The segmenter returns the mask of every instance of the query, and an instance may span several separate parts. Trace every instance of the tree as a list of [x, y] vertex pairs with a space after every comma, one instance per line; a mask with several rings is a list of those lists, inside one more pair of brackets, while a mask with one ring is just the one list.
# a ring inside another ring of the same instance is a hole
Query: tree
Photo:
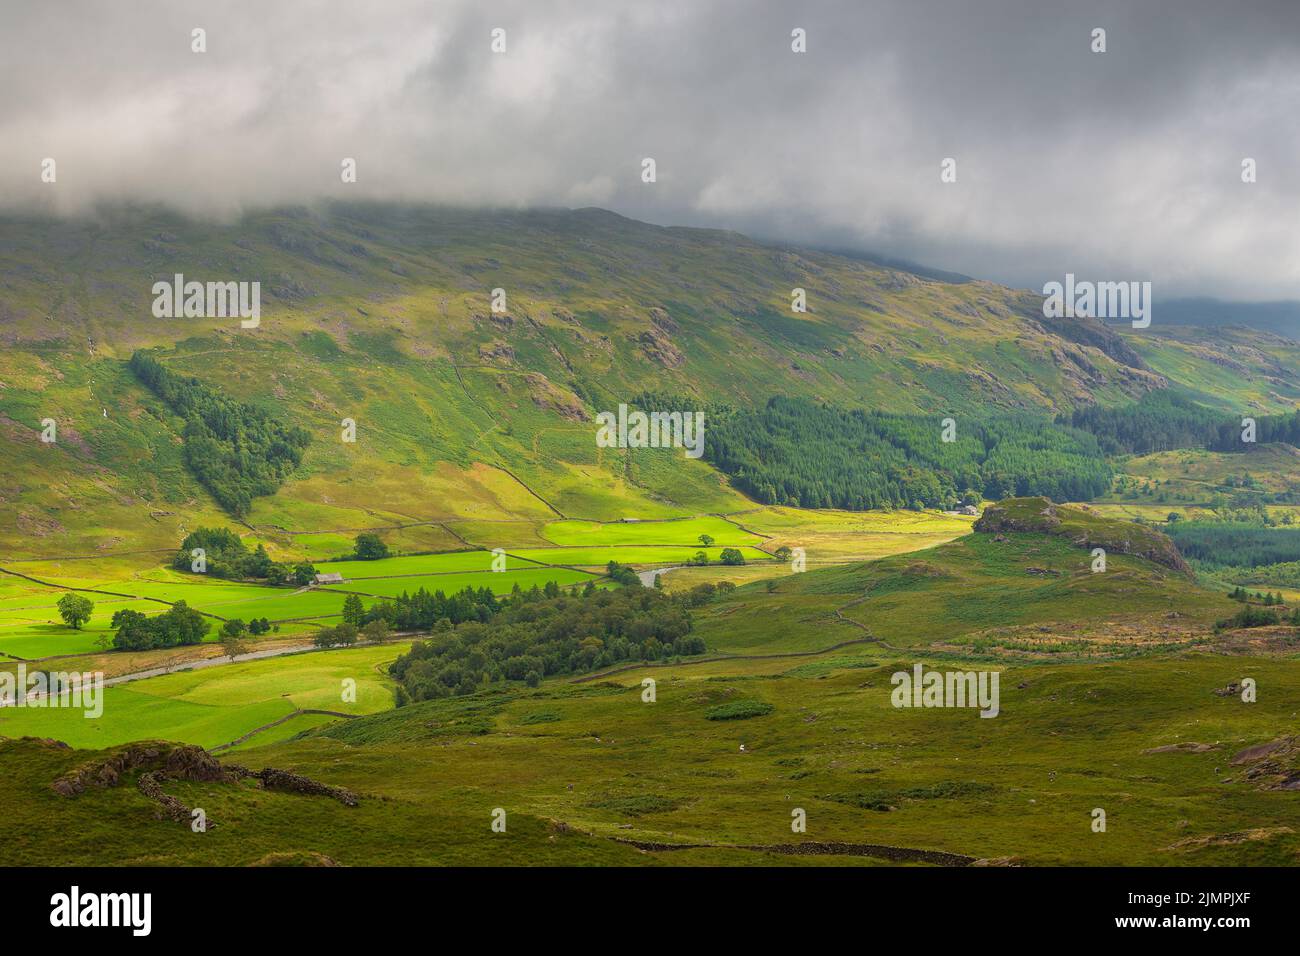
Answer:
[[293, 582], [299, 586], [305, 586], [312, 583], [315, 579], [316, 571], [315, 567], [309, 562], [302, 562], [294, 567], [292, 577]]
[[697, 538], [705, 548], [711, 547], [715, 539], [711, 536], [707, 534], [702, 534]]
[[[228, 620], [221, 628], [221, 648], [232, 661], [241, 654], [248, 654], [248, 644], [244, 639], [243, 620]], [[237, 624], [238, 627], [231, 627], [231, 624]]]
[[746, 563], [743, 554], [738, 549], [732, 548], [724, 548], [721, 553], [720, 558], [722, 564], [733, 566], [743, 565]]
[[61, 617], [65, 623], [75, 629], [79, 629], [90, 617], [93, 612], [94, 606], [93, 602], [82, 595], [69, 592], [57, 601], [57, 608]]
[[345, 599], [342, 608], [342, 620], [346, 623], [359, 628], [362, 624], [365, 611], [360, 596], [350, 593]]
[[364, 532], [355, 537], [354, 557], [359, 560], [375, 560], [390, 557], [390, 552], [385, 542], [376, 534], [369, 532]]
[[792, 555], [792, 549], [789, 547], [784, 545], [777, 548], [775, 552], [775, 557], [781, 561], [786, 561], [790, 559]]
[[369, 622], [361, 630], [361, 636], [366, 640], [375, 643], [384, 643], [391, 637], [391, 629], [387, 621], [380, 618]]

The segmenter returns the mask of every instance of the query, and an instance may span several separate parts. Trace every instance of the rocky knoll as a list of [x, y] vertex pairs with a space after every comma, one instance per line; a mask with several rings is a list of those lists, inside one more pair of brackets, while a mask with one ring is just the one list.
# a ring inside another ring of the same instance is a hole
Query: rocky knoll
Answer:
[[137, 788], [160, 806], [158, 816], [180, 822], [191, 819], [191, 809], [176, 798], [165, 793], [162, 786], [167, 780], [219, 783], [233, 783], [246, 778], [257, 779], [263, 788], [311, 796], [325, 796], [349, 806], [358, 805], [357, 795], [347, 789], [326, 785], [297, 774], [273, 768], [254, 770], [231, 764], [223, 765], [201, 747], [157, 741], [148, 741], [126, 745], [116, 749], [106, 757], [83, 765], [56, 779], [50, 787], [64, 797], [75, 797], [89, 788], [117, 787], [127, 775], [138, 771]]
[[1083, 549], [1103, 548], [1108, 554], [1118, 553], [1138, 557], [1188, 575], [1191, 570], [1170, 538], [1156, 530], [1136, 523], [1103, 517], [1084, 507], [1057, 505], [1044, 496], [1006, 499], [988, 507], [974, 525], [975, 532], [992, 533], [1022, 532], [1048, 534], [1064, 537]]

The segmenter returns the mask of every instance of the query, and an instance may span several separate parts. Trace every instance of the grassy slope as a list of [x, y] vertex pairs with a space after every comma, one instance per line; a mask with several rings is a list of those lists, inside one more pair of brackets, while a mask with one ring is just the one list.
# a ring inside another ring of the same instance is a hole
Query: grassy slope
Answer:
[[[15, 830], [14, 862], [143, 861], [199, 864], [250, 862], [273, 850], [314, 850], [345, 863], [752, 862], [762, 855], [704, 851], [693, 856], [624, 854], [611, 837], [670, 842], [768, 844], [815, 840], [874, 843], [1045, 863], [1116, 864], [1295, 863], [1300, 810], [1287, 792], [1260, 790], [1227, 762], [1234, 751], [1284, 734], [1299, 683], [1290, 665], [1200, 656], [1114, 667], [1010, 665], [1002, 674], [1002, 714], [986, 721], [970, 711], [896, 710], [889, 705], [889, 674], [913, 660], [859, 655], [813, 669], [795, 662], [769, 663], [766, 672], [720, 681], [686, 667], [653, 669], [660, 686], [655, 705], [640, 702], [640, 672], [625, 673], [606, 686], [559, 685], [469, 702], [439, 702], [332, 727], [325, 735], [235, 754], [239, 762], [289, 768], [362, 793], [361, 809], [230, 788], [176, 784], [168, 790], [226, 824], [211, 843], [195, 840], [183, 826], [162, 826], [132, 786], [69, 800], [50, 792], [47, 781], [85, 757], [8, 743], [0, 794]], [[1292, 828], [1260, 840], [1197, 850], [1169, 849], [1180, 840], [1264, 827]], [[770, 716], [733, 723], [703, 719], [712, 705], [743, 698], [772, 704]], [[1209, 691], [1241, 677], [1245, 669], [1271, 691], [1254, 706]], [[498, 805], [510, 813], [508, 834], [490, 843], [489, 814]], [[1210, 743], [1210, 752], [1143, 754], [1147, 749], [1185, 742]], [[979, 790], [947, 799], [918, 796], [963, 782]], [[808, 810], [807, 836], [790, 834], [790, 810]], [[1091, 810], [1100, 805], [1109, 815], [1107, 834], [1090, 832]], [[894, 812], [859, 809], [851, 801], [886, 799]], [[563, 820], [568, 830], [537, 822]]]
[[1256, 493], [1300, 495], [1300, 451], [1289, 445], [1276, 443], [1246, 447], [1245, 453], [1226, 453], [1187, 449], [1155, 453], [1126, 459], [1120, 467], [1122, 473], [1137, 479], [1134, 483], [1143, 493], [1149, 485], [1153, 493], [1148, 497], [1138, 496], [1131, 500], [1138, 501], [1207, 504], [1219, 493], [1231, 498], [1242, 491], [1242, 480], [1248, 477], [1253, 481], [1248, 490]]
[[[709, 606], [698, 627], [713, 649], [745, 653], [772, 653], [790, 650], [815, 650], [866, 637], [896, 647], [956, 645], [969, 649], [1036, 643], [1043, 653], [1057, 653], [1062, 642], [1071, 653], [1132, 653], [1150, 650], [1142, 633], [1175, 642], [1187, 639], [1237, 607], [1225, 597], [1199, 588], [1185, 575], [1140, 559], [1112, 553], [1104, 573], [1091, 572], [1091, 554], [1058, 537], [1014, 533], [1007, 535], [975, 534], [935, 548], [860, 564], [850, 564], [745, 586], [730, 600]], [[1073, 642], [1088, 639], [1096, 648], [1078, 648]]]

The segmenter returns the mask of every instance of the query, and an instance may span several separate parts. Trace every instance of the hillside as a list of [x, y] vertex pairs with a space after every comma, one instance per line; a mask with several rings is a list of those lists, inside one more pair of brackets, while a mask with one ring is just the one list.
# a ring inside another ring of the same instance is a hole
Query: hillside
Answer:
[[[189, 528], [218, 519], [221, 509], [185, 465], [180, 419], [125, 368], [133, 350], [150, 347], [165, 366], [313, 436], [302, 462], [274, 496], [254, 499], [246, 521], [269, 535], [502, 519], [664, 517], [742, 509], [749, 503], [709, 466], [668, 449], [617, 450], [593, 447], [591, 418], [648, 391], [754, 409], [775, 394], [902, 413], [963, 414], [972, 409], [1054, 412], [1091, 402], [1127, 402], [1177, 375], [1213, 386], [1226, 358], [1211, 344], [1116, 333], [1088, 320], [1044, 321], [1037, 297], [984, 282], [947, 282], [837, 255], [768, 246], [728, 232], [649, 226], [598, 210], [513, 212], [337, 204], [257, 213], [227, 225], [187, 220], [158, 209], [107, 209], [87, 220], [0, 219], [0, 434], [7, 443], [0, 548], [20, 556], [67, 556], [173, 547]], [[151, 284], [179, 273], [197, 279], [262, 281], [263, 312], [259, 328], [241, 329], [237, 320], [153, 317]], [[1284, 408], [1300, 379], [1283, 367], [1294, 345], [1274, 338], [1258, 347], [1229, 342], [1233, 373], [1266, 366], [1271, 387], [1253, 398]], [[426, 534], [435, 549], [458, 546], [454, 534], [434, 528]], [[809, 312], [790, 312], [790, 289], [807, 289]], [[42, 419], [59, 425], [57, 444], [39, 442]], [[339, 442], [344, 417], [357, 422], [356, 444]], [[491, 289], [506, 289], [507, 311], [490, 310]]]
[[[866, 641], [909, 650], [938, 647], [978, 654], [1094, 657], [1143, 655], [1155, 649], [1205, 644], [1214, 621], [1235, 611], [1237, 604], [1196, 584], [1178, 565], [1183, 561], [1165, 536], [1130, 522], [1098, 518], [1072, 507], [1050, 506], [1053, 515], [1040, 515], [1038, 500], [1012, 500], [988, 507], [972, 533], [935, 547], [864, 562], [854, 562], [739, 588], [734, 599], [702, 610], [698, 630], [712, 649], [743, 653], [763, 653], [780, 649], [823, 650], [844, 642]], [[1093, 540], [1110, 545], [1105, 572], [1093, 571]]]

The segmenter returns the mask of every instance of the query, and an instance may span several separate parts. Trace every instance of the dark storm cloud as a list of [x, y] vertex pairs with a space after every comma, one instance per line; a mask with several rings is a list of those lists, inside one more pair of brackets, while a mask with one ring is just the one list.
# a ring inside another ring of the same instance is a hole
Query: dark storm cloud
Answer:
[[[599, 205], [654, 222], [725, 226], [790, 241], [865, 248], [1025, 286], [1071, 271], [1084, 277], [1150, 279], [1164, 292], [1266, 299], [1300, 295], [1300, 124], [1300, 5], [1293, 3], [1124, 2], [1109, 3], [973, 0], [874, 3], [574, 2], [340, 4], [299, 1], [168, 3], [7, 4], [0, 15], [0, 185], [5, 203], [76, 212], [99, 200], [158, 199], [204, 214], [230, 215], [250, 206], [347, 196], [477, 203]], [[640, 160], [648, 155], [658, 162], [658, 183], [641, 183]], [[357, 184], [338, 180], [342, 157], [358, 160]], [[957, 159], [958, 183], [940, 184], [939, 162]], [[808, 30], [808, 53], [789, 52], [793, 27]], [[1089, 52], [1092, 28], [1106, 28], [1108, 53]], [[193, 27], [206, 28], [208, 53], [189, 52]], [[1242, 158], [1258, 161], [1259, 183], [1241, 183]], [[489, 52], [493, 27], [507, 30], [507, 54]], [[45, 156], [58, 162], [57, 184], [38, 181]]]

